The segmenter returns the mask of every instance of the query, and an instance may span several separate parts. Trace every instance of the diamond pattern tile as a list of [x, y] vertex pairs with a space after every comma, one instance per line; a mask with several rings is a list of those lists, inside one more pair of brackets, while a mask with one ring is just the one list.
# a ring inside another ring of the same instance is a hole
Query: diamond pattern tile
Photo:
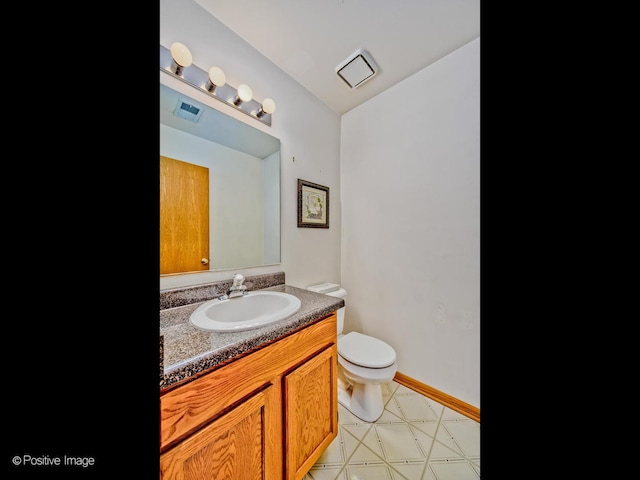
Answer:
[[478, 480], [480, 477], [479, 473], [467, 462], [460, 461], [456, 462], [430, 462], [429, 468], [433, 473], [436, 480]]
[[479, 458], [480, 454], [480, 427], [478, 423], [470, 419], [465, 420], [449, 421], [443, 421], [441, 425], [443, 429], [447, 431], [454, 442], [460, 449], [465, 456], [471, 458]]
[[393, 425], [386, 425], [375, 425], [371, 432], [366, 436], [368, 437], [375, 433], [382, 449], [385, 460], [389, 461], [408, 460], [418, 460], [426, 458], [425, 452], [423, 452], [416, 440], [415, 436], [411, 429], [409, 424]]
[[478, 480], [480, 476], [480, 424], [404, 386], [392, 381], [382, 387], [385, 409], [381, 417], [374, 423], [364, 422], [339, 404], [338, 411], [339, 430], [336, 438], [302, 480]]
[[426, 398], [418, 395], [396, 395], [393, 399], [397, 404], [405, 420], [409, 422], [414, 421], [432, 421], [436, 422], [439, 418], [439, 413], [436, 413], [430, 406]]

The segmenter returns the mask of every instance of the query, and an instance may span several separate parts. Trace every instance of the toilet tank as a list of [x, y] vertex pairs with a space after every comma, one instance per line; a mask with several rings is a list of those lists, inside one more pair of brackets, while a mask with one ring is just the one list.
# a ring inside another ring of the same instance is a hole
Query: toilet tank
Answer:
[[[333, 297], [345, 299], [347, 294], [346, 290], [340, 287], [340, 285], [331, 283], [323, 283], [315, 285], [307, 287], [307, 290], [313, 291], [318, 293], [322, 293]], [[344, 328], [344, 324], [345, 312], [346, 307], [342, 307], [337, 310], [337, 333], [338, 335], [342, 334]]]

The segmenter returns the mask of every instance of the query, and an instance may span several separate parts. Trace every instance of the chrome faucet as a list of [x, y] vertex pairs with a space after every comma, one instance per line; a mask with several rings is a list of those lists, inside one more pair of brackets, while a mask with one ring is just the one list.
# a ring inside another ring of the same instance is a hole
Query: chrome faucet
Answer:
[[232, 285], [229, 289], [226, 294], [228, 298], [232, 298], [245, 295], [248, 288], [243, 284], [245, 277], [239, 273], [234, 276]]

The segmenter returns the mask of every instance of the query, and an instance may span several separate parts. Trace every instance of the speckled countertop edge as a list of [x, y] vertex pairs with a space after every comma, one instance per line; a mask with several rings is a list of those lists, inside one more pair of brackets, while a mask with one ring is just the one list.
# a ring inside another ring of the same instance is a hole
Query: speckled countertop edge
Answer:
[[[198, 329], [190, 324], [189, 317], [195, 309], [210, 298], [193, 303], [160, 310], [161, 353], [160, 384], [161, 390], [203, 372], [231, 359], [238, 355], [250, 352], [266, 343], [270, 343], [335, 311], [344, 305], [344, 300], [284, 284], [278, 284], [264, 288], [255, 288], [249, 290], [272, 290], [291, 294], [301, 299], [301, 306], [298, 311], [286, 319], [261, 328], [242, 332], [208, 332]], [[263, 284], [255, 281], [254, 286]]]
[[[189, 287], [182, 287], [160, 291], [160, 310], [163, 310], [205, 301], [218, 297], [226, 292], [232, 284], [232, 279], [214, 282], [207, 284]], [[285, 276], [284, 272], [278, 272], [276, 273], [247, 276], [243, 284], [247, 286], [248, 291], [268, 288], [273, 286], [285, 284]]]

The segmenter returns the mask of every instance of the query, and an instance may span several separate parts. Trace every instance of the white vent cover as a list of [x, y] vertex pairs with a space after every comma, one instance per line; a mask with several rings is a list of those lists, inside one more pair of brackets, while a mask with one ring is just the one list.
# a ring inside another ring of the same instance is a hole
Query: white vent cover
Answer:
[[189, 103], [182, 100], [179, 100], [174, 111], [174, 115], [192, 122], [196, 123], [199, 119], [202, 114], [203, 109], [199, 107]]
[[365, 49], [359, 48], [336, 68], [336, 72], [343, 81], [351, 88], [356, 88], [376, 75], [378, 68], [375, 62], [369, 53]]

